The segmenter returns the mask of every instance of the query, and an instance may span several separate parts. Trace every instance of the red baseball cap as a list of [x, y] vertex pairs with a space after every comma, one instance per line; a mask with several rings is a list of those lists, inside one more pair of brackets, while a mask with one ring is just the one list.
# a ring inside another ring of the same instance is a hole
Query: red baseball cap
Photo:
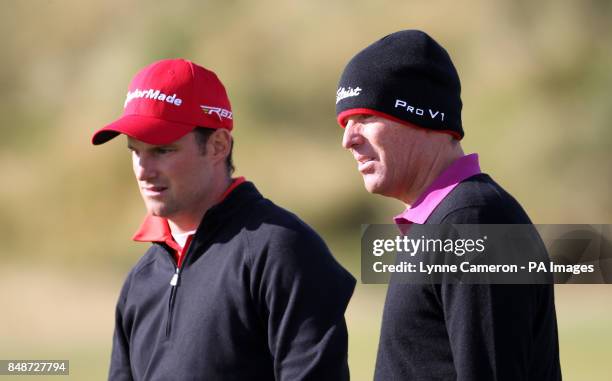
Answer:
[[130, 83], [124, 105], [123, 115], [117, 120], [94, 133], [92, 140], [93, 145], [103, 144], [120, 134], [124, 134], [149, 144], [160, 145], [171, 143], [192, 131], [195, 127], [224, 128], [231, 131], [233, 127], [233, 116], [230, 103], [223, 85], [215, 73], [187, 60], [181, 59], [168, 59], [155, 62], [141, 70]]

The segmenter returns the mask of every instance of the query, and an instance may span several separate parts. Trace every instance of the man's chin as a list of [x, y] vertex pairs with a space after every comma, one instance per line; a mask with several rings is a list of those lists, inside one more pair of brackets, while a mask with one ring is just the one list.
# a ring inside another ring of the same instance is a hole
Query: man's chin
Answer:
[[364, 185], [366, 189], [369, 193], [379, 195], [384, 197], [388, 197], [397, 198], [397, 195], [392, 192], [390, 187], [386, 184], [382, 183], [378, 181], [368, 181], [364, 177]]
[[165, 205], [161, 205], [157, 203], [147, 203], [146, 207], [149, 214], [153, 216], [164, 218], [168, 218], [171, 214], [171, 212]]
[[378, 182], [368, 181], [368, 179], [364, 178], [364, 186], [366, 190], [370, 193], [375, 194], [381, 194], [382, 196], [382, 186]]

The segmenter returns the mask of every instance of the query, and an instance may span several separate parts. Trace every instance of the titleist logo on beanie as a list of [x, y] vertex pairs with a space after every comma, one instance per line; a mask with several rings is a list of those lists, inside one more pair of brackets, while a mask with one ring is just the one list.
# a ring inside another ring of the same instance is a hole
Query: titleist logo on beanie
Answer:
[[461, 119], [462, 102], [460, 96], [461, 87], [458, 74], [446, 50], [424, 32], [416, 30], [405, 30], [388, 35], [367, 47], [352, 58], [344, 69], [339, 82], [336, 97], [336, 113], [339, 125], [345, 126], [347, 116], [372, 112], [400, 122], [404, 121], [426, 128], [452, 134], [459, 139], [464, 136]]

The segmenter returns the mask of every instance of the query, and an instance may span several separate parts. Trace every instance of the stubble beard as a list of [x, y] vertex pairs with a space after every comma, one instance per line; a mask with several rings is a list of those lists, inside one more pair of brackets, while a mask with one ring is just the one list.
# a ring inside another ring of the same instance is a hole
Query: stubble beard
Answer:
[[170, 200], [166, 201], [155, 200], [144, 198], [144, 202], [146, 207], [148, 211], [151, 215], [164, 218], [168, 218], [175, 214], [178, 210], [178, 206]]

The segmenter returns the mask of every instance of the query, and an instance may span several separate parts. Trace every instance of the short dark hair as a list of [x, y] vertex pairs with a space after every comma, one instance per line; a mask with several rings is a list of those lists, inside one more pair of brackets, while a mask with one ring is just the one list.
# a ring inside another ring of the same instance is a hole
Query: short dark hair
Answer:
[[[212, 128], [197, 127], [193, 130], [194, 132], [196, 141], [202, 154], [206, 154], [206, 145], [209, 138], [216, 130]], [[228, 155], [226, 159], [226, 165], [229, 176], [234, 172], [235, 168], [233, 164], [232, 154], [234, 142], [232, 137], [231, 139], [230, 146], [230, 150]]]

